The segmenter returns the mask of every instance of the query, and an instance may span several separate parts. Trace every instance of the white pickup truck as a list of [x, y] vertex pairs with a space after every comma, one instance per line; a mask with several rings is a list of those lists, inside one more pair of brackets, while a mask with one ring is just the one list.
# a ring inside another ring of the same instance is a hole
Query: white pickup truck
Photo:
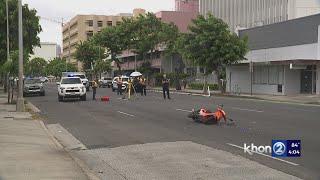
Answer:
[[87, 91], [91, 90], [90, 89], [90, 85], [88, 80], [84, 72], [63, 72], [62, 75], [62, 77], [78, 77], [80, 78], [82, 83], [84, 84], [82, 85], [85, 85]]
[[58, 91], [58, 100], [61, 101], [65, 100], [67, 98], [80, 98], [80, 100], [85, 101], [86, 101], [86, 88], [84, 84], [82, 83], [80, 78], [78, 77], [62, 77], [61, 81], [57, 83], [58, 87], [57, 89]]

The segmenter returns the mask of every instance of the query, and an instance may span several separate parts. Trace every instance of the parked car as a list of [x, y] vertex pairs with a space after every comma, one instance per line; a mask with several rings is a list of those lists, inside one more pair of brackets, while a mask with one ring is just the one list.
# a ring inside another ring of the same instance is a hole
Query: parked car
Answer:
[[38, 78], [28, 78], [24, 80], [24, 86], [23, 95], [26, 96], [30, 95], [34, 95], [37, 94], [35, 95], [45, 96], [45, 89], [44, 89], [42, 81]]
[[90, 85], [88, 80], [84, 72], [63, 72], [62, 75], [62, 77], [78, 77], [82, 80], [81, 81], [86, 88], [86, 91], [89, 91], [90, 89]]
[[43, 83], [45, 83], [49, 81], [50, 80], [46, 77], [40, 77], [40, 81]]
[[102, 77], [99, 81], [99, 86], [102, 87], [106, 87], [110, 88], [112, 85], [112, 78], [110, 77], [111, 78], [107, 77]]
[[62, 101], [68, 98], [79, 98], [81, 99], [79, 100], [86, 101], [86, 88], [79, 77], [62, 77], [60, 82], [57, 82], [58, 88], [57, 87], [58, 93], [58, 100], [61, 101]]
[[112, 87], [111, 87], [113, 92], [118, 89], [117, 80], [118, 82], [119, 78], [122, 80], [122, 89], [123, 91], [126, 90], [126, 89], [128, 85], [129, 77], [127, 76], [122, 76], [120, 77], [114, 77], [112, 83]]

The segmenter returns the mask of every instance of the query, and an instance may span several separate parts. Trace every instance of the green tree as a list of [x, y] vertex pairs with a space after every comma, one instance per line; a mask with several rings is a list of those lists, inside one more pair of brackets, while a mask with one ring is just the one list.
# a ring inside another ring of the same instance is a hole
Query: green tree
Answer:
[[45, 70], [48, 63], [47, 62], [45, 59], [38, 57], [32, 59], [26, 63], [25, 73], [26, 75], [37, 76], [41, 76], [45, 75]]
[[54, 60], [50, 61], [48, 65], [47, 65], [45, 70], [47, 75], [52, 75], [56, 77], [61, 77], [62, 73], [67, 71], [72, 72], [77, 71], [77, 69], [75, 65], [68, 63], [66, 63], [66, 59], [56, 58]]
[[81, 62], [83, 62], [84, 69], [87, 70], [91, 69], [92, 64], [94, 64], [96, 60], [97, 61], [105, 58], [105, 48], [99, 47], [101, 46], [96, 45], [91, 41], [83, 41], [85, 42], [80, 42], [76, 47], [76, 51], [74, 57]]
[[191, 33], [183, 35], [179, 41], [180, 47], [180, 52], [185, 58], [189, 60], [196, 65], [203, 67], [207, 73], [216, 72], [219, 84], [220, 90], [221, 88], [220, 81], [221, 75], [225, 67], [232, 64], [245, 59], [245, 56], [248, 51], [247, 38], [240, 39], [235, 33], [230, 31], [228, 25], [220, 19], [216, 18], [212, 15], [208, 14], [207, 18], [201, 15], [194, 19], [192, 25], [189, 29]]
[[151, 63], [147, 61], [148, 62], [143, 62], [139, 68], [137, 70], [143, 74], [149, 76], [153, 71], [152, 70]]
[[[42, 30], [39, 21], [39, 16], [37, 16], [37, 11], [34, 9], [30, 9], [26, 3], [22, 8], [23, 14], [23, 36], [24, 40], [23, 43], [24, 49], [24, 53], [29, 54], [33, 54], [33, 46], [40, 46], [40, 39], [38, 35]], [[10, 50], [13, 51], [18, 50], [18, 8], [17, 6], [19, 1], [15, 0], [8, 0], [9, 12], [9, 28], [10, 34], [9, 39], [10, 37]], [[6, 61], [7, 57], [7, 53], [6, 52], [7, 48], [6, 35], [7, 37], [6, 26], [7, 19], [6, 16], [6, 6], [4, 0], [0, 1], [0, 61], [0, 66]]]
[[149, 52], [151, 53], [151, 57], [152, 59], [152, 54], [156, 48], [156, 46], [160, 44], [162, 39], [161, 38], [165, 34], [160, 34], [163, 29], [164, 23], [152, 13], [148, 13], [145, 15], [140, 15], [134, 22], [135, 31], [134, 32], [132, 41], [132, 47], [135, 53], [139, 54], [140, 58], [141, 56], [144, 61], [146, 56]]
[[121, 71], [121, 61], [118, 57], [122, 52], [122, 51], [126, 49], [126, 45], [124, 44], [126, 41], [123, 37], [123, 33], [120, 28], [120, 26], [114, 26], [112, 27], [108, 27], [102, 30], [102, 32], [96, 34], [93, 38], [93, 42], [97, 45], [103, 47], [107, 49], [107, 53], [111, 56], [111, 60], [115, 62], [117, 66], [119, 71]]
[[[7, 74], [8, 72], [9, 76], [18, 76], [19, 55], [19, 51], [15, 50], [17, 51], [11, 51], [10, 54], [10, 59], [9, 61], [5, 61], [0, 67], [0, 71], [3, 73]], [[29, 55], [25, 53], [24, 54], [24, 67], [26, 67], [26, 65], [28, 62]]]
[[100, 74], [106, 72], [111, 71], [111, 65], [110, 61], [104, 60], [99, 60], [95, 62], [93, 70], [95, 74]]

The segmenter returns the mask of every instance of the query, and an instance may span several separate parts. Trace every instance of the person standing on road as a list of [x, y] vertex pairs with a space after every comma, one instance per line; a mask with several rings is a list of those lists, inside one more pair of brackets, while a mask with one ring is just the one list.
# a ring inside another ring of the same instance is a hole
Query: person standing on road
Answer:
[[166, 92], [167, 94], [168, 99], [170, 99], [169, 84], [169, 82], [170, 80], [166, 78], [166, 74], [164, 74], [163, 77], [162, 81], [163, 95], [164, 99], [166, 99]]
[[141, 92], [141, 96], [144, 96], [142, 95], [146, 96], [146, 79], [143, 77], [141, 77], [140, 80]]
[[117, 93], [118, 95], [122, 95], [122, 80], [120, 76], [117, 81]]
[[92, 88], [93, 96], [93, 100], [96, 100], [96, 92], [98, 85], [98, 84], [95, 79], [92, 83]]

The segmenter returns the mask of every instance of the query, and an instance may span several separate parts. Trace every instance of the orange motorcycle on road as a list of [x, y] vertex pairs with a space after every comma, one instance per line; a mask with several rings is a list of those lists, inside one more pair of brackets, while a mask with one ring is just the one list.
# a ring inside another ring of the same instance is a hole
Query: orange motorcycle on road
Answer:
[[193, 109], [191, 113], [188, 116], [188, 117], [193, 119], [196, 123], [197, 122], [205, 124], [216, 124], [222, 120], [224, 120], [225, 123], [227, 123], [227, 121], [234, 122], [234, 120], [229, 118], [227, 118], [227, 116], [224, 110], [223, 109], [223, 105], [220, 105], [216, 108], [218, 109], [214, 112], [212, 112], [204, 108], [198, 109], [200, 110], [195, 110]]

